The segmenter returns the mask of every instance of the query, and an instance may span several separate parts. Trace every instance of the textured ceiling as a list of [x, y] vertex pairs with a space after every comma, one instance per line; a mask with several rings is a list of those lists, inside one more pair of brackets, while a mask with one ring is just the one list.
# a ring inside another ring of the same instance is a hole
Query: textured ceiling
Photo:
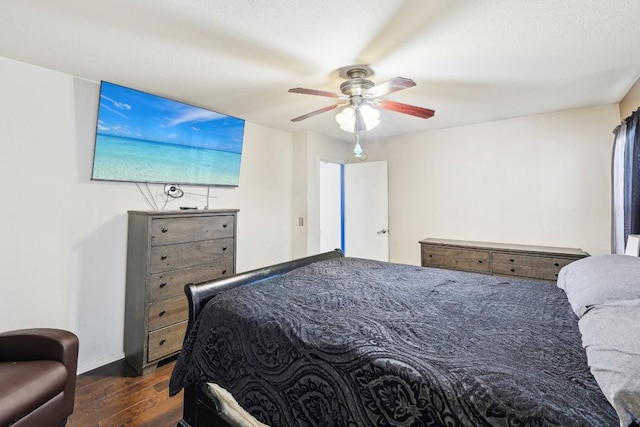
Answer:
[[301, 87], [338, 92], [341, 81], [337, 69], [354, 64], [367, 64], [376, 73], [371, 79], [378, 84], [396, 76], [412, 78], [418, 85], [389, 95], [385, 98], [437, 110], [435, 117], [425, 120], [383, 110], [380, 126], [362, 137], [377, 138], [566, 109], [618, 102], [640, 75], [640, 8], [635, 0], [332, 0], [312, 1], [290, 0], [55, 0], [0, 0], [0, 56], [52, 69], [92, 81], [105, 80], [230, 114], [254, 123], [291, 132], [308, 130], [350, 141], [353, 136], [337, 128], [334, 110], [294, 124], [290, 119], [331, 104], [330, 98], [287, 93], [288, 88]]

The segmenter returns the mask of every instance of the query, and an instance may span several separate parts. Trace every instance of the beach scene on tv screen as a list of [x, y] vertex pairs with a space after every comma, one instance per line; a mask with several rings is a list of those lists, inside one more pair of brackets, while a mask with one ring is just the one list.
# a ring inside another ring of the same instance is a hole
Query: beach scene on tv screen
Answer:
[[240, 165], [245, 121], [241, 119], [106, 82], [102, 82], [101, 87], [97, 123], [93, 173], [92, 179], [99, 180], [237, 186], [239, 181]]

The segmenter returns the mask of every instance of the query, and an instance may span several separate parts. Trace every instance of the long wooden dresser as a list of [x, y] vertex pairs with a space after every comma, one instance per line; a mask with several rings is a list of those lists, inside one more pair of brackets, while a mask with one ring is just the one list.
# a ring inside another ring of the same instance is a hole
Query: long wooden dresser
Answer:
[[235, 247], [237, 210], [186, 210], [182, 211], [128, 211], [128, 233], [124, 349], [127, 360], [141, 375], [154, 370], [159, 362], [177, 353], [181, 348], [187, 324], [188, 308], [183, 286], [192, 283], [197, 284], [235, 274]]
[[428, 238], [420, 241], [421, 249], [421, 262], [422, 266], [477, 272], [496, 275], [502, 275], [550, 281], [555, 281], [561, 268], [574, 261], [590, 255], [580, 249], [493, 243]]

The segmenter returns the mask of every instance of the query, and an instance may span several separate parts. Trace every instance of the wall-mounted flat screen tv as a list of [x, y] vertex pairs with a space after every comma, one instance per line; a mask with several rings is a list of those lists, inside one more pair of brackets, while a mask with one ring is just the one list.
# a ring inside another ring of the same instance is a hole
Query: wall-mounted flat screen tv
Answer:
[[136, 90], [102, 81], [100, 89], [92, 179], [99, 180], [150, 183], [205, 185], [220, 186], [238, 186], [245, 124], [244, 120]]

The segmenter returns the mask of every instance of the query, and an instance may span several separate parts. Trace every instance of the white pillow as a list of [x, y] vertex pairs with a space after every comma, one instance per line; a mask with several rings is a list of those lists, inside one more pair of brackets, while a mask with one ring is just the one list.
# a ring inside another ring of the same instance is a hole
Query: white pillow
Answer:
[[630, 426], [633, 422], [640, 423], [640, 299], [605, 303], [590, 307], [579, 321], [579, 326], [590, 369], [593, 375], [604, 394], [616, 411], [620, 419], [620, 425], [625, 427]]
[[589, 306], [606, 302], [636, 299], [640, 299], [640, 257], [635, 257], [624, 255], [600, 255], [587, 257], [573, 262], [562, 268], [558, 276], [557, 285], [564, 290], [575, 314], [580, 318]]

